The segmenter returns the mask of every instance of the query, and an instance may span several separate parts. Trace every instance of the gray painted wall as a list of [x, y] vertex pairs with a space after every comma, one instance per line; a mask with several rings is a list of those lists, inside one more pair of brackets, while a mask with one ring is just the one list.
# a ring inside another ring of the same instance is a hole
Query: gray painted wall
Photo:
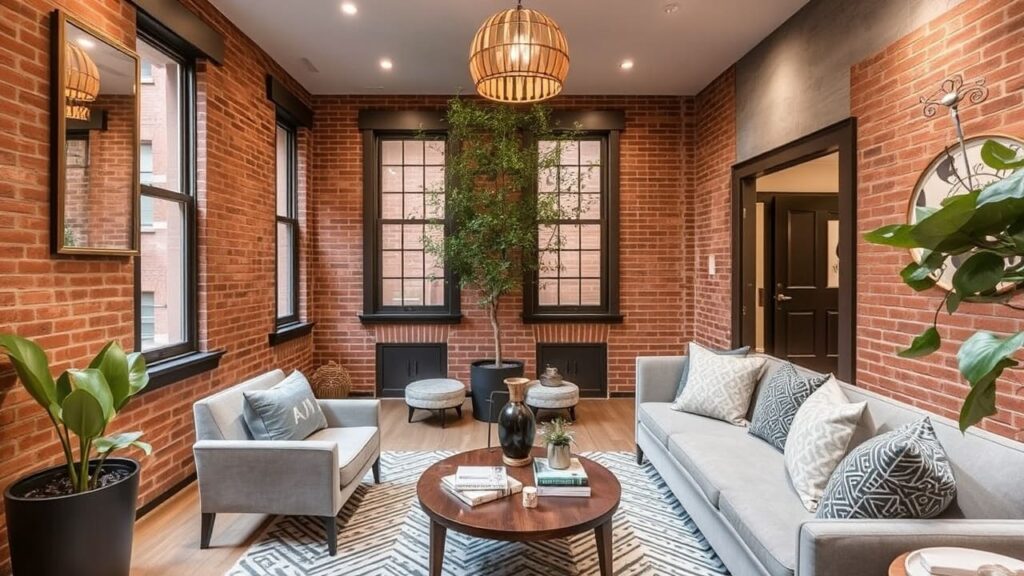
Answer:
[[808, 4], [741, 59], [736, 65], [737, 137], [737, 153], [739, 161], [748, 159], [844, 119], [850, 115], [850, 69], [852, 65], [875, 53], [961, 2], [963, 0], [811, 0]]

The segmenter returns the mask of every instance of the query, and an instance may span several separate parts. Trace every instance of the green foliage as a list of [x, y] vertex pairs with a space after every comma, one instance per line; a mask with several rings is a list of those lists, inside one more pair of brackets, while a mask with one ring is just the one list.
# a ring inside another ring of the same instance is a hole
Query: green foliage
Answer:
[[[145, 361], [140, 353], [126, 354], [116, 342], [109, 342], [93, 360], [87, 369], [68, 369], [54, 381], [44, 350], [33, 341], [10, 334], [0, 334], [0, 348], [11, 362], [22, 384], [33, 399], [46, 410], [61, 443], [70, 480], [76, 492], [84, 492], [96, 487], [105, 459], [116, 450], [135, 447], [148, 454], [152, 451], [149, 445], [139, 441], [142, 432], [122, 433], [104, 438], [105, 431], [110, 422], [132, 397], [148, 385]], [[101, 460], [90, 475], [89, 462], [94, 449]], [[76, 458], [71, 436], [78, 439], [78, 453]]]
[[[540, 106], [525, 108], [486, 104], [454, 98], [449, 102], [446, 116], [450, 141], [445, 190], [429, 190], [433, 214], [446, 214], [449, 223], [447, 235], [428, 232], [424, 238], [424, 247], [427, 252], [444, 260], [462, 287], [475, 290], [492, 324], [496, 365], [501, 365], [501, 339], [498, 313], [503, 297], [520, 289], [524, 276], [538, 269], [538, 224], [559, 218], [557, 195], [534, 193], [539, 174], [559, 166], [559, 146], [539, 151], [537, 142], [572, 138], [572, 132], [556, 132], [547, 108]], [[557, 247], [561, 239], [555, 235], [541, 239], [550, 248]], [[575, 217], [562, 212], [562, 218]]]
[[575, 432], [571, 430], [571, 423], [561, 418], [556, 418], [549, 423], [541, 427], [540, 436], [545, 445], [564, 446], [569, 446], [575, 443], [574, 436]]
[[[983, 189], [947, 198], [939, 209], [919, 213], [917, 223], [884, 226], [866, 234], [865, 239], [872, 243], [900, 248], [921, 249], [921, 257], [904, 268], [900, 274], [904, 282], [918, 292], [933, 288], [953, 257], [962, 261], [952, 278], [952, 287], [936, 310], [932, 326], [914, 339], [909, 347], [899, 353], [900, 357], [913, 358], [926, 356], [941, 348], [941, 338], [937, 328], [938, 315], [944, 308], [949, 315], [957, 312], [962, 302], [1001, 303], [1015, 309], [1021, 309], [1011, 301], [1024, 287], [1024, 158], [1018, 158], [1013, 150], [995, 141], [986, 141], [981, 150], [982, 161], [994, 170], [1015, 172]], [[962, 343], [957, 356], [961, 374], [971, 386], [960, 413], [960, 427], [963, 431], [996, 412], [996, 382], [1005, 369], [1017, 367], [1018, 362], [1012, 358], [1024, 345], [1024, 332], [1003, 338], [980, 330]]]

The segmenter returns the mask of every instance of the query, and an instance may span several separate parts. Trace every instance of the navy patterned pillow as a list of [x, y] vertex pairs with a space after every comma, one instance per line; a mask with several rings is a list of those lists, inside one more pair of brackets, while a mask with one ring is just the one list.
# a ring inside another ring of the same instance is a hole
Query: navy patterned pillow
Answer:
[[929, 419], [925, 418], [869, 440], [852, 450], [837, 468], [830, 479], [817, 512], [817, 518], [842, 519], [925, 519], [937, 517], [952, 503], [956, 494], [956, 485], [952, 468]]
[[807, 377], [800, 375], [791, 363], [785, 362], [771, 374], [759, 392], [748, 433], [764, 440], [779, 450], [784, 450], [787, 438], [794, 418], [801, 405], [828, 379], [828, 374], [817, 377]]

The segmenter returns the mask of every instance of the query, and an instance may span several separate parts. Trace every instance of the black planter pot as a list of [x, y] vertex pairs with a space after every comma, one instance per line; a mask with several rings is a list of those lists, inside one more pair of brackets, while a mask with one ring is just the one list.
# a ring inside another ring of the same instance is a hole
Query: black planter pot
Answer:
[[[10, 485], [4, 495], [7, 525], [13, 573], [17, 575], [46, 576], [129, 576], [130, 569], [136, 498], [138, 491], [140, 465], [131, 459], [110, 459], [103, 465], [106, 470], [117, 468], [129, 471], [131, 475], [114, 484], [84, 493], [48, 498], [25, 498], [24, 494], [48, 481], [55, 476], [64, 474], [66, 467], [62, 466], [35, 473]], [[95, 461], [89, 468], [95, 469]]]
[[[497, 422], [498, 414], [501, 408], [508, 401], [507, 388], [503, 382], [507, 378], [522, 376], [524, 363], [516, 360], [504, 360], [501, 368], [495, 368], [493, 360], [479, 360], [471, 364], [471, 400], [474, 419], [485, 422]], [[491, 420], [490, 394], [495, 391], [503, 393], [500, 399], [496, 396], [493, 418]]]

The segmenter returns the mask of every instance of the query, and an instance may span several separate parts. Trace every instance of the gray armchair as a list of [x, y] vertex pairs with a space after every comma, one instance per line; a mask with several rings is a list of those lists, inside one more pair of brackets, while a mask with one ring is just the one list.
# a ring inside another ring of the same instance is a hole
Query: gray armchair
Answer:
[[254, 441], [243, 419], [243, 391], [269, 388], [286, 378], [282, 370], [273, 370], [194, 403], [194, 415], [197, 440], [193, 448], [196, 464], [202, 515], [201, 548], [209, 548], [216, 513], [252, 513], [316, 516], [322, 518], [330, 554], [335, 556], [337, 539], [335, 517], [368, 471], [372, 469], [375, 483], [380, 481], [380, 437], [378, 429], [380, 405], [379, 400], [320, 400], [319, 405], [325, 414], [328, 427], [301, 441]]

